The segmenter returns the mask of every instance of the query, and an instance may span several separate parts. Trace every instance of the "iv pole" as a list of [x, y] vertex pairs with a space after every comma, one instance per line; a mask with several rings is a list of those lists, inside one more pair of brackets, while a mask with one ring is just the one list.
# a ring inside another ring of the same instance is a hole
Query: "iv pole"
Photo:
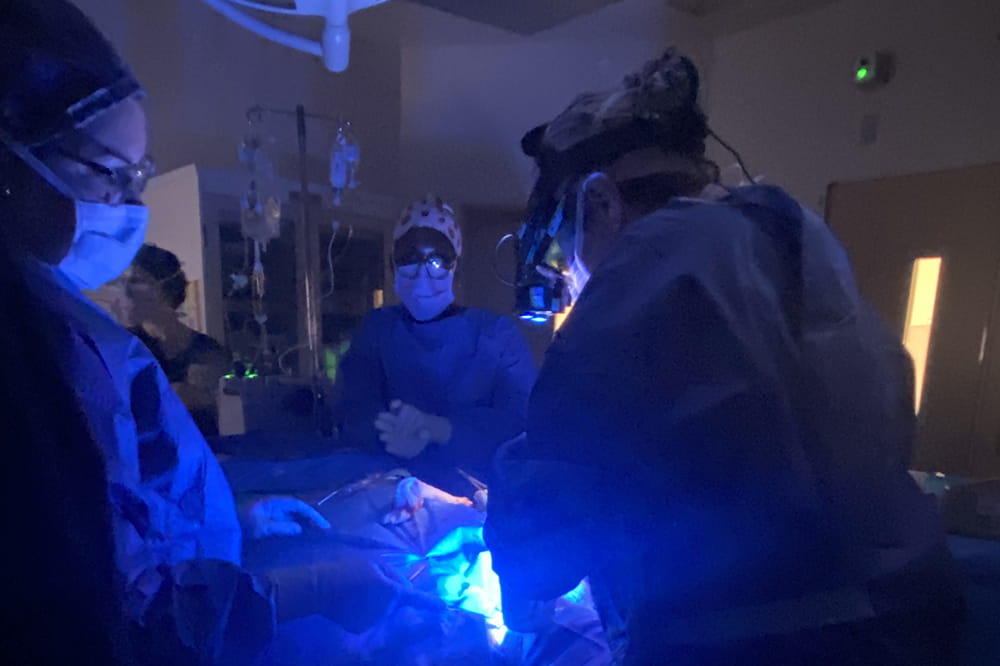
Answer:
[[322, 321], [318, 311], [319, 303], [316, 287], [319, 277], [319, 260], [316, 239], [309, 221], [309, 186], [307, 167], [306, 136], [306, 116], [304, 106], [300, 104], [296, 108], [296, 118], [299, 154], [299, 172], [300, 182], [298, 223], [296, 227], [296, 245], [298, 249], [296, 267], [299, 301], [304, 307], [300, 308], [300, 325], [305, 332], [309, 355], [300, 357], [300, 373], [316, 382], [321, 374], [320, 361], [320, 350]]
[[295, 229], [297, 295], [299, 304], [298, 326], [305, 334], [305, 343], [300, 342], [300, 346], [308, 350], [308, 354], [299, 354], [299, 374], [310, 379], [314, 400], [314, 408], [318, 409], [323, 397], [323, 377], [321, 354], [322, 330], [321, 306], [317, 287], [320, 279], [318, 237], [310, 220], [310, 199], [308, 169], [306, 119], [315, 119], [337, 123], [341, 119], [326, 115], [306, 113], [304, 106], [299, 104], [294, 111], [258, 106], [248, 109], [248, 115], [265, 113], [295, 117], [297, 134], [299, 179], [298, 212]]

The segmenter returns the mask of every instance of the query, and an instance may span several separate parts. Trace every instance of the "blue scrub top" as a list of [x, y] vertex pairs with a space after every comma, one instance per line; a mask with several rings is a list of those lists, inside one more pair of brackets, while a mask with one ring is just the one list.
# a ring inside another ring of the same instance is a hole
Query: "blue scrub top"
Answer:
[[526, 341], [511, 319], [482, 309], [451, 307], [442, 316], [427, 322], [417, 322], [402, 305], [373, 310], [362, 324], [340, 366], [341, 396], [338, 413], [341, 440], [347, 445], [373, 451], [384, 451], [373, 423], [379, 412], [386, 411], [393, 400], [401, 400], [424, 412], [450, 419], [453, 439], [445, 446], [432, 445], [413, 461], [405, 461], [418, 475], [424, 470], [460, 467], [484, 480], [497, 446], [523, 432], [528, 398], [536, 376], [536, 367]]
[[184, 405], [175, 394], [156, 360], [143, 344], [88, 299], [56, 268], [33, 261], [25, 265], [30, 287], [60, 342], [58, 362], [77, 396], [105, 460], [112, 506], [117, 565], [129, 582], [145, 570], [163, 564], [174, 565], [186, 560], [210, 558], [240, 563], [241, 533], [232, 493], [223, 472]]
[[[915, 439], [910, 363], [898, 338], [886, 329], [860, 296], [845, 251], [824, 222], [776, 187], [740, 188], [721, 200], [680, 199], [625, 229], [601, 263], [547, 353], [529, 407], [526, 440], [501, 454], [499, 482], [491, 490], [486, 534], [504, 590], [527, 599], [549, 599], [569, 590], [585, 576], [597, 574], [625, 613], [636, 620], [709, 613], [843, 588], [865, 590], [912, 567], [939, 583], [945, 569], [943, 533], [932, 504], [906, 474]], [[924, 590], [912, 586], [907, 594], [927, 596]]]

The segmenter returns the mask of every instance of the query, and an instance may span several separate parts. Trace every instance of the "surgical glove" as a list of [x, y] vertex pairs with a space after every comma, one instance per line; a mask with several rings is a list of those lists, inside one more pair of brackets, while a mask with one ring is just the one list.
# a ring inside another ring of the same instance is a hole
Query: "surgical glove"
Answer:
[[364, 633], [400, 606], [410, 606], [416, 608], [443, 612], [446, 608], [441, 600], [416, 590], [375, 562], [358, 556], [320, 562], [308, 567], [291, 567], [270, 572], [269, 577], [274, 586], [278, 622], [313, 614], [321, 614], [352, 633]]
[[387, 433], [380, 435], [380, 439], [385, 445], [386, 452], [394, 456], [406, 459], [411, 459], [416, 457], [421, 454], [428, 445], [429, 441], [416, 436], [408, 436], [396, 433]]
[[380, 413], [376, 419], [375, 426], [379, 433], [380, 440], [386, 445], [386, 449], [390, 454], [409, 459], [417, 456], [431, 443], [446, 444], [451, 439], [452, 429], [450, 421], [445, 418], [425, 413], [414, 407], [395, 399], [390, 406], [390, 411]]
[[301, 534], [304, 525], [312, 525], [326, 530], [331, 526], [324, 517], [311, 506], [296, 498], [285, 496], [275, 496], [256, 499], [240, 512], [244, 523], [244, 530], [257, 539], [272, 536]]

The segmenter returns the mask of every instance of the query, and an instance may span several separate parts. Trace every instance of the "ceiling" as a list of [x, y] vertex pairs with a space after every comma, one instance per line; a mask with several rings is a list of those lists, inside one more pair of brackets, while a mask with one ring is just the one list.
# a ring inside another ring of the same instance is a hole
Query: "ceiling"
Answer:
[[[626, 32], [634, 25], [647, 21], [657, 21], [657, 14], [673, 11], [700, 23], [707, 34], [721, 34], [735, 32], [840, 1], [836, 0], [408, 0], [395, 0], [352, 14], [351, 22], [355, 38], [387, 43], [434, 41], [452, 43], [474, 40], [504, 41], [570, 24], [575, 19], [590, 15], [596, 20], [576, 22], [576, 26], [590, 26], [603, 31]], [[319, 40], [323, 27], [322, 19], [250, 11], [270, 24]], [[296, 0], [255, 0], [260, 4], [283, 8], [295, 7]], [[493, 28], [486, 33], [472, 29], [473, 23]], [[613, 9], [604, 20], [602, 10]]]
[[735, 5], [741, 4], [741, 0], [667, 0], [667, 4], [678, 10], [698, 17], [702, 17], [725, 10]]
[[[617, 0], [410, 0], [406, 4], [421, 5], [517, 34], [532, 34], [555, 27], [578, 17], [595, 12], [611, 5], [634, 5], [638, 8], [650, 9], [649, 3]], [[663, 6], [702, 21], [708, 31], [719, 33], [734, 32], [834, 3], [840, 0], [663, 0]], [[642, 20], [641, 15], [634, 20]]]
[[840, 0], [665, 0], [672, 9], [704, 20], [710, 30], [717, 32], [734, 32], [831, 4]]
[[490, 1], [458, 0], [411, 0], [412, 2], [516, 33], [529, 35], [554, 27], [579, 16], [590, 13], [609, 5], [621, 2], [621, 0], [512, 0]]

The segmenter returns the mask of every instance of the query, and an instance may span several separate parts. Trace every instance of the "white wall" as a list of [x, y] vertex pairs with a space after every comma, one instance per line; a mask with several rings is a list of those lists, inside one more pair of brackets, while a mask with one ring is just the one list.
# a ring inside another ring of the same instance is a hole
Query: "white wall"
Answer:
[[[184, 308], [191, 316], [185, 323], [203, 332], [207, 332], [207, 322], [205, 306], [205, 267], [203, 259], [205, 242], [202, 230], [199, 178], [197, 169], [192, 165], [153, 178], [143, 198], [150, 209], [150, 219], [145, 241], [175, 253], [180, 261], [186, 278], [197, 285], [198, 298], [196, 303], [186, 302]], [[189, 291], [190, 298], [194, 291]]]
[[[711, 58], [711, 44], [700, 22], [669, 10], [663, 0], [624, 0], [545, 32], [525, 37], [401, 1], [389, 3], [352, 17], [353, 44], [350, 68], [343, 75], [327, 72], [318, 59], [261, 39], [215, 13], [200, 0], [76, 0], [117, 45], [148, 88], [151, 147], [162, 172], [191, 163], [210, 168], [238, 170], [237, 145], [245, 126], [244, 113], [253, 103], [292, 109], [298, 102], [319, 113], [343, 113], [353, 120], [363, 148], [362, 184], [366, 191], [411, 198], [436, 189], [459, 203], [521, 203], [531, 181], [531, 164], [518, 150], [523, 132], [557, 114], [581, 91], [615, 86], [622, 76], [676, 40], [703, 65]], [[293, 118], [274, 118], [268, 125], [275, 135], [279, 166], [286, 176], [294, 176], [296, 143]], [[314, 181], [325, 175], [327, 136], [323, 126], [310, 123], [310, 164]], [[310, 33], [315, 23], [297, 19], [283, 24]]]
[[[834, 5], [717, 39], [712, 64], [710, 113], [715, 130], [741, 151], [753, 170], [765, 174], [769, 182], [781, 184], [809, 205], [821, 207], [825, 189], [831, 181], [861, 179], [1000, 161], [1000, 2], [989, 0], [844, 0]], [[851, 81], [853, 62], [858, 56], [882, 48], [896, 53], [897, 76], [887, 87], [869, 92], [858, 90]], [[880, 121], [877, 143], [861, 146], [861, 121], [866, 115], [876, 115]]]
[[522, 204], [534, 178], [531, 163], [520, 151], [520, 139], [527, 130], [554, 117], [582, 92], [613, 87], [625, 75], [675, 42], [703, 66], [710, 57], [710, 44], [696, 21], [670, 11], [661, 0], [625, 0], [545, 32], [525, 38], [468, 22], [461, 29], [451, 28], [447, 43], [430, 41], [402, 47], [401, 187], [417, 197], [430, 190], [461, 204]]
[[[244, 110], [254, 102], [289, 108], [300, 102], [319, 112], [344, 113], [354, 120], [364, 148], [362, 179], [365, 190], [410, 198], [434, 189], [462, 204], [520, 204], [533, 175], [517, 144], [524, 131], [556, 114], [579, 92], [614, 85], [622, 75], [673, 42], [690, 53], [703, 69], [708, 106], [716, 129], [743, 152], [753, 168], [817, 206], [829, 181], [926, 170], [1000, 160], [1000, 3], [993, 0], [846, 0], [713, 40], [708, 31], [712, 24], [670, 11], [662, 0], [624, 0], [535, 36], [523, 37], [399, 1], [358, 15], [350, 69], [340, 76], [326, 72], [318, 59], [268, 42], [223, 19], [198, 0], [76, 0], [117, 43], [150, 90], [151, 145], [164, 171], [187, 163], [234, 170]], [[897, 53], [898, 76], [886, 89], [859, 92], [849, 79], [856, 56], [882, 47]], [[284, 173], [293, 175], [295, 139], [291, 122], [273, 124]], [[309, 143], [315, 180], [325, 172], [325, 132], [317, 125]], [[872, 146], [860, 146], [860, 125], [866, 114], [879, 116], [879, 140]]]

